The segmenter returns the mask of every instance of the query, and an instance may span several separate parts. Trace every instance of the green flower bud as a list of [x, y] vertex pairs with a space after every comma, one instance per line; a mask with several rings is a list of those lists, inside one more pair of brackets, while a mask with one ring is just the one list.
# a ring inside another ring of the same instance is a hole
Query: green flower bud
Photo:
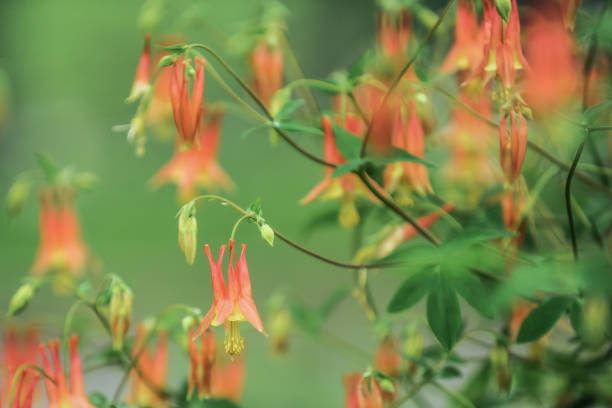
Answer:
[[261, 235], [262, 238], [272, 247], [273, 247], [275, 234], [273, 230], [268, 224], [264, 223], [259, 227]]
[[193, 264], [196, 256], [197, 236], [197, 222], [195, 204], [192, 200], [190, 202], [184, 205], [179, 212], [178, 230], [179, 230], [178, 236], [179, 244], [188, 264]]
[[496, 345], [492, 351], [490, 357], [492, 366], [494, 371], [495, 371], [497, 383], [500, 390], [507, 393], [510, 389], [512, 377], [509, 368], [509, 358], [507, 349], [500, 345]]
[[110, 289], [111, 295], [109, 311], [109, 315], [111, 326], [113, 350], [121, 350], [123, 347], [124, 339], [129, 329], [131, 321], [133, 293], [123, 282], [117, 282], [112, 284], [111, 291]]
[[505, 23], [508, 23], [510, 15], [512, 9], [512, 5], [511, 0], [495, 0], [495, 5], [498, 13]]
[[7, 194], [6, 204], [9, 215], [15, 215], [20, 212], [27, 197], [29, 193], [29, 182], [25, 178], [21, 177], [14, 182], [14, 183], [10, 188]]
[[30, 282], [27, 282], [19, 287], [11, 299], [9, 305], [8, 316], [10, 317], [15, 315], [23, 311], [29, 303], [33, 297], [36, 291], [35, 285]]
[[587, 343], [593, 347], [599, 347], [604, 342], [609, 323], [610, 315], [609, 304], [606, 298], [602, 296], [592, 296], [587, 299], [583, 308], [582, 325], [582, 333]]

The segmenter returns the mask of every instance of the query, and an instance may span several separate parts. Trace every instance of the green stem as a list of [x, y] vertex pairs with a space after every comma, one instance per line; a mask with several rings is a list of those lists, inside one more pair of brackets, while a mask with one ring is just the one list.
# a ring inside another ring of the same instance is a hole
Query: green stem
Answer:
[[416, 51], [396, 77], [387, 91], [368, 124], [368, 127], [362, 143], [360, 153], [360, 157], [364, 157], [371, 132], [373, 123], [377, 113], [386, 103], [390, 95], [402, 79], [408, 70], [416, 60], [426, 44], [429, 42], [452, 6], [455, 2], [455, 0], [450, 0], [445, 7], [434, 25], [433, 25], [419, 45]]
[[244, 220], [252, 217], [251, 214], [246, 214], [244, 215], [238, 219], [233, 228], [231, 233], [230, 240], [234, 240], [235, 235], [238, 227], [243, 220], [244, 222]]
[[436, 381], [431, 383], [431, 384], [442, 391], [457, 402], [460, 405], [466, 408], [476, 408], [474, 404], [471, 401], [461, 394], [455, 391]]
[[[56, 380], [42, 369], [42, 368], [34, 364], [29, 363], [25, 363], [18, 367], [14, 374], [13, 378], [11, 382], [11, 389], [10, 387], [8, 406], [13, 408], [13, 401], [15, 397], [15, 393], [17, 382], [23, 371], [27, 369], [34, 370], [38, 372], [48, 380], [55, 384], [57, 384]], [[16, 404], [15, 406], [20, 406], [20, 404]]]
[[[565, 195], [566, 207], [568, 218], [571, 241], [573, 254], [575, 260], [578, 260], [579, 255], [578, 250], [576, 234], [575, 229], [572, 209], [571, 194], [571, 183], [584, 148], [586, 140], [584, 140], [579, 146], [577, 150], [573, 161], [570, 170], [569, 170], [565, 187]], [[588, 132], [585, 138], [589, 137]]]

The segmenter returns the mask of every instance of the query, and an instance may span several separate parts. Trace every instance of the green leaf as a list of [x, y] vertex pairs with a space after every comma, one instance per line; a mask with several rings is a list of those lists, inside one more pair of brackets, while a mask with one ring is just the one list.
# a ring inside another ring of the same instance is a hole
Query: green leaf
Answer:
[[612, 107], [612, 100], [606, 100], [592, 106], [585, 110], [583, 114], [585, 122], [587, 127], [595, 123], [604, 112], [608, 109]]
[[394, 147], [390, 147], [384, 157], [380, 158], [371, 158], [373, 164], [377, 164], [384, 165], [395, 162], [412, 162], [422, 164], [428, 167], [436, 167], [431, 163], [426, 161], [414, 155], [403, 149], [398, 148]]
[[47, 181], [51, 183], [55, 182], [62, 168], [57, 164], [47, 155], [41, 152], [37, 152], [35, 155], [39, 165]]
[[428, 268], [425, 270], [415, 274], [402, 283], [400, 287], [393, 296], [387, 307], [387, 311], [390, 313], [397, 313], [410, 308], [413, 306], [428, 292], [432, 278], [432, 270]]
[[258, 218], [263, 217], [263, 212], [261, 202], [261, 197], [258, 197], [255, 201], [250, 204], [247, 209], [247, 212], [256, 215]]
[[495, 0], [495, 5], [498, 13], [505, 23], [508, 23], [510, 15], [512, 9], [512, 5], [511, 0]]
[[371, 59], [372, 58], [372, 54], [370, 50], [367, 50], [359, 59], [356, 63], [351, 66], [348, 73], [348, 80], [355, 81], [356, 79], [364, 74], [366, 66]]
[[467, 303], [484, 316], [490, 319], [494, 318], [493, 309], [487, 292], [480, 279], [475, 274], [468, 270], [461, 267], [460, 269], [452, 271], [445, 271], [450, 285], [465, 299]]
[[331, 175], [332, 178], [338, 177], [349, 173], [359, 168], [370, 161], [364, 158], [358, 158], [337, 166], [334, 170]]
[[176, 54], [171, 54], [163, 57], [159, 61], [157, 67], [162, 68], [167, 67], [173, 65], [175, 61], [178, 57]]
[[443, 245], [464, 248], [490, 241], [496, 239], [509, 238], [515, 236], [515, 234], [503, 229], [479, 228], [467, 228], [456, 233], [446, 241]]
[[582, 307], [581, 303], [576, 299], [572, 304], [570, 308], [570, 314], [569, 312], [570, 322], [572, 327], [576, 335], [580, 336], [581, 332], [582, 318]]
[[531, 342], [537, 340], [553, 328], [559, 318], [563, 315], [574, 299], [569, 296], [554, 296], [541, 304], [530, 312], [523, 322], [519, 330], [516, 342], [521, 343]]
[[430, 290], [427, 300], [427, 321], [432, 331], [442, 347], [448, 352], [452, 349], [458, 339], [461, 328], [461, 312], [459, 302], [456, 293], [449, 285], [443, 275], [440, 275], [438, 285]]
[[360, 138], [349, 132], [337, 124], [333, 123], [333, 128], [336, 144], [339, 150], [346, 159], [350, 161], [352, 159], [359, 158], [361, 147], [362, 140]]
[[342, 89], [335, 83], [331, 81], [327, 80], [318, 80], [316, 81], [307, 83], [307, 86], [314, 89], [327, 94], [334, 95], [338, 94]]
[[286, 131], [293, 132], [297, 132], [322, 136], [324, 134], [322, 130], [314, 127], [306, 126], [300, 124], [295, 122], [289, 121], [285, 121], [281, 122], [270, 122], [270, 124], [273, 128], [277, 128]]
[[283, 106], [275, 116], [275, 118], [278, 122], [282, 122], [283, 120], [291, 116], [292, 113], [305, 103], [303, 99], [297, 99], [288, 102]]
[[442, 368], [438, 374], [439, 377], [444, 379], [461, 377], [462, 375], [461, 371], [456, 366], [448, 365], [447, 365]]

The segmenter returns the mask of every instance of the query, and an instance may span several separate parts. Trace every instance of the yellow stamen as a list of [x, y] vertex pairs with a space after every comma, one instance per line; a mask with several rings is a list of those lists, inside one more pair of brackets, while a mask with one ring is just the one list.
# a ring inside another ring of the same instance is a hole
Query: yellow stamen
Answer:
[[231, 356], [236, 356], [241, 354], [245, 347], [244, 342], [244, 338], [240, 334], [239, 325], [239, 321], [229, 321], [225, 329], [225, 335], [224, 344], [226, 353]]

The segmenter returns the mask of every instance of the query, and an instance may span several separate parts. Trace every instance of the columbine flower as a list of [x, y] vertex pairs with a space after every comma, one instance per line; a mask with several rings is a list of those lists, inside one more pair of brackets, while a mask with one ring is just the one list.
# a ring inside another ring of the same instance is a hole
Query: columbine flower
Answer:
[[[14, 327], [8, 327], [3, 330], [2, 349], [2, 370], [4, 381], [3, 380], [2, 396], [5, 398], [4, 403], [8, 406], [8, 399], [15, 374], [19, 367], [25, 364], [31, 364], [36, 365], [38, 360], [37, 355], [38, 331], [33, 328], [29, 328], [24, 332], [18, 333]], [[32, 404], [34, 390], [39, 378], [38, 372], [28, 369], [22, 371], [17, 383], [14, 398], [14, 407], [19, 408], [30, 408]]]
[[346, 394], [345, 405], [346, 408], [383, 408], [384, 404], [381, 388], [373, 375], [366, 379], [364, 379], [361, 373], [352, 373], [344, 376], [344, 381]]
[[562, 109], [574, 100], [578, 99], [578, 93], [581, 71], [576, 54], [572, 36], [566, 30], [561, 19], [560, 13], [549, 5], [540, 10], [534, 12], [526, 31], [525, 49], [531, 68], [527, 73], [524, 86], [526, 100], [536, 113], [550, 113]]
[[[393, 163], [387, 166], [385, 170], [385, 188], [390, 192], [398, 192], [400, 202], [407, 203], [412, 203], [410, 196], [413, 190], [422, 195], [433, 192], [429, 179], [427, 169], [423, 164], [408, 162], [401, 163]], [[409, 106], [408, 118], [405, 119], [400, 108], [396, 109], [394, 124], [392, 132], [392, 145], [397, 148], [403, 149], [415, 156], [419, 158], [424, 158], [425, 150], [425, 138], [423, 128], [417, 112], [415, 101], [410, 101]]]
[[269, 107], [275, 93], [282, 88], [283, 82], [283, 58], [281, 48], [277, 45], [273, 45], [265, 39], [261, 39], [256, 45], [249, 56], [249, 62], [253, 75], [253, 87], [255, 92], [265, 105]]
[[518, 7], [516, 0], [512, 0], [512, 5], [508, 23], [504, 26], [501, 18], [495, 7], [493, 0], [483, 0], [484, 14], [483, 28], [484, 32], [484, 44], [482, 58], [480, 62], [466, 81], [466, 83], [477, 77], [493, 72], [497, 72], [505, 88], [510, 88], [514, 83], [516, 70], [521, 68], [528, 69], [529, 66], [523, 54], [520, 39], [520, 25]]
[[[336, 178], [330, 177], [334, 169], [327, 167], [324, 179], [311, 190], [301, 201], [303, 205], [311, 202], [320, 195], [323, 200], [336, 199], [340, 199], [341, 205], [339, 216], [339, 221], [342, 226], [349, 228], [356, 226], [359, 221], [359, 215], [355, 206], [355, 196], [359, 194], [369, 196], [369, 195], [363, 184], [355, 174], [349, 173]], [[324, 158], [327, 161], [338, 165], [347, 162], [338, 149], [336, 145], [333, 132], [331, 119], [326, 116], [322, 116], [322, 123], [325, 137], [324, 146]]]
[[[500, 148], [500, 163], [505, 176], [508, 183], [514, 184], [519, 180], [526, 151], [527, 143], [527, 122], [519, 108], [512, 107], [502, 110], [501, 115], [498, 132], [499, 132]], [[509, 125], [506, 116], [506, 110], [509, 110], [510, 121]]]
[[82, 368], [80, 358], [78, 352], [78, 339], [77, 335], [72, 335], [68, 342], [68, 346], [70, 366], [70, 387], [65, 376], [60, 355], [60, 344], [59, 340], [52, 341], [48, 343], [48, 348], [51, 356], [52, 364], [49, 360], [43, 344], [39, 344], [39, 349], [42, 356], [44, 369], [55, 381], [55, 383], [46, 377], [45, 382], [49, 404], [49, 408], [95, 408], [89, 402], [84, 388]]
[[189, 330], [189, 343], [188, 347], [189, 355], [189, 365], [188, 388], [187, 396], [190, 400], [196, 388], [200, 399], [211, 395], [211, 387], [213, 368], [215, 366], [216, 350], [214, 332], [209, 328], [205, 330], [201, 337], [201, 343], [198, 347], [197, 340], [194, 335], [194, 327]]
[[233, 182], [220, 166], [217, 160], [221, 126], [223, 118], [223, 111], [219, 109], [210, 109], [206, 116], [206, 121], [199, 133], [198, 141], [186, 151], [180, 141], [176, 144], [174, 156], [152, 179], [153, 185], [158, 186], [171, 181], [177, 185], [179, 200], [185, 202], [193, 198], [197, 194], [199, 187], [208, 190], [220, 189], [233, 189]]
[[378, 19], [378, 39], [379, 45], [383, 53], [387, 58], [392, 59], [405, 56], [408, 44], [411, 34], [411, 17], [407, 10], [403, 9], [397, 11], [385, 10], [380, 13]]
[[[158, 388], [164, 387], [167, 369], [167, 337], [166, 333], [161, 331], [157, 333], [157, 343], [154, 351], [150, 344], [145, 350], [141, 350], [148, 335], [147, 329], [144, 324], [140, 324], [136, 330], [136, 335], [132, 352], [134, 357], [139, 356], [137, 365], [130, 375], [130, 390], [128, 398], [128, 403], [140, 406], [157, 407], [164, 407], [164, 400], [151, 389], [151, 385]], [[141, 375], [147, 376], [147, 382], [143, 381]]]
[[228, 360], [218, 361], [215, 365], [212, 374], [212, 381], [211, 385], [212, 395], [217, 398], [223, 398], [238, 403], [242, 396], [244, 386], [245, 374], [245, 364], [244, 357], [238, 356]]
[[138, 63], [132, 88], [130, 94], [126, 100], [126, 102], [131, 102], [135, 101], [148, 92], [150, 85], [151, 60], [150, 43], [151, 36], [147, 34], [145, 37], [145, 41], [143, 51]]
[[189, 94], [185, 70], [188, 63], [183, 60], [178, 59], [174, 62], [172, 76], [170, 83], [170, 94], [175, 123], [178, 134], [179, 148], [190, 148], [198, 132], [202, 116], [202, 100], [204, 93], [204, 72], [205, 60], [201, 58], [195, 58], [195, 76], [193, 83], [191, 97]]
[[252, 296], [251, 282], [246, 261], [246, 245], [243, 244], [239, 262], [236, 258], [233, 238], [229, 243], [229, 257], [227, 278], [228, 282], [227, 288], [222, 273], [222, 261], [226, 246], [221, 246], [217, 263], [213, 259], [209, 245], [205, 245], [205, 250], [210, 263], [213, 292], [214, 298], [213, 303], [209, 311], [202, 320], [198, 334], [207, 329], [211, 324], [215, 326], [224, 324], [225, 336], [224, 344], [226, 353], [232, 356], [239, 355], [244, 348], [244, 340], [240, 334], [239, 325], [240, 321], [247, 321], [257, 330], [265, 335], [263, 325]]
[[459, 0], [457, 10], [455, 29], [455, 41], [441, 67], [441, 72], [446, 72], [458, 70], [461, 71], [466, 70], [474, 66], [481, 60], [483, 49], [482, 44], [484, 31], [478, 28], [478, 23], [477, 16], [474, 10], [473, 0]]
[[36, 275], [41, 275], [51, 270], [66, 272], [70, 275], [75, 275], [81, 273], [86, 261], [87, 251], [81, 238], [79, 222], [73, 207], [73, 193], [67, 190], [60, 193], [50, 190], [41, 190], [39, 197], [39, 207], [40, 221], [39, 226], [40, 236], [39, 245], [34, 263], [31, 271]]
[[399, 378], [403, 360], [399, 351], [400, 347], [395, 337], [391, 335], [387, 335], [378, 346], [375, 355], [375, 369], [392, 378]]

